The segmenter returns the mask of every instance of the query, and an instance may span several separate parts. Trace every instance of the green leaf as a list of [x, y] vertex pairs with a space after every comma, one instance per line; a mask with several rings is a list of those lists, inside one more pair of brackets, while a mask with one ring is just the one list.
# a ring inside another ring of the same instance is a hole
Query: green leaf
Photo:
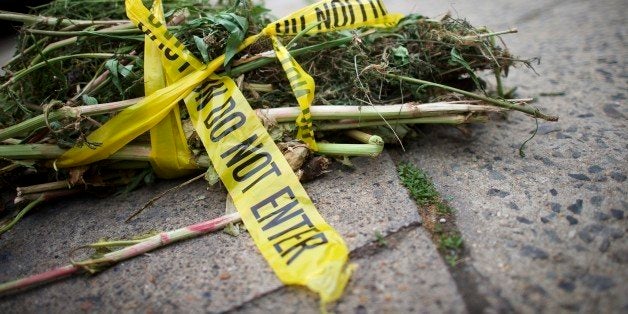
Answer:
[[195, 44], [196, 44], [197, 48], [200, 52], [203, 60], [206, 63], [210, 62], [209, 57], [208, 50], [209, 48], [203, 39], [197, 36], [193, 36]]
[[481, 84], [477, 76], [469, 64], [458, 51], [455, 47], [451, 49], [450, 58], [451, 56], [449, 64], [453, 65], [459, 65], [465, 68], [478, 89], [482, 91], [484, 91], [484, 89]]
[[118, 67], [118, 71], [121, 76], [125, 78], [129, 76], [134, 73], [132, 71], [134, 66], [131, 64], [125, 66], [119, 65]]
[[212, 17], [208, 17], [211, 21], [225, 28], [230, 34], [227, 40], [226, 46], [224, 66], [228, 68], [228, 65], [236, 54], [238, 52], [237, 49], [244, 39], [248, 28], [248, 20], [245, 18], [234, 13], [221, 13]]
[[85, 105], [96, 105], [98, 104], [98, 100], [95, 98], [85, 94], [83, 95], [82, 96], [82, 100]]
[[108, 60], [105, 64], [105, 66], [110, 73], [110, 76], [114, 85], [119, 90], [120, 94], [124, 94], [120, 80], [120, 76], [118, 71], [119, 61], [114, 59], [110, 60]]
[[404, 66], [408, 64], [409, 64], [409, 52], [406, 47], [402, 46], [397, 47], [392, 49], [393, 55], [393, 57], [396, 62], [398, 66]]

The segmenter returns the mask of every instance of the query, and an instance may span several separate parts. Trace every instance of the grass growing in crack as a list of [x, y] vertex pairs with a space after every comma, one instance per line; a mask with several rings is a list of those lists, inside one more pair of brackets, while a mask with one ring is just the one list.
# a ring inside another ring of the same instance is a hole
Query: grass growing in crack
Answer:
[[378, 245], [384, 247], [388, 245], [388, 243], [384, 236], [378, 231], [376, 231], [375, 234], [376, 241]]
[[440, 196], [427, 174], [420, 169], [408, 164], [401, 164], [398, 168], [398, 173], [401, 180], [417, 203], [420, 205], [425, 206], [438, 203]]
[[459, 262], [464, 252], [464, 242], [457, 228], [455, 221], [455, 209], [449, 205], [447, 201], [442, 197], [434, 185], [431, 179], [425, 172], [413, 165], [409, 164], [402, 164], [398, 166], [398, 174], [402, 182], [419, 206], [419, 211], [423, 219], [423, 223], [425, 227], [430, 233], [434, 242], [438, 247], [440, 253], [448, 264], [454, 268]]

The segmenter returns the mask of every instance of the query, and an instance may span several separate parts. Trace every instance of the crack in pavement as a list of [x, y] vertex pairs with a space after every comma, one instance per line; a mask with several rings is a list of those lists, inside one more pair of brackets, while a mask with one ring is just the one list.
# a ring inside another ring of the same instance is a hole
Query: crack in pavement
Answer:
[[[375, 240], [355, 249], [350, 252], [350, 259], [361, 259], [370, 257], [383, 252], [386, 250], [394, 248], [395, 244], [400, 242], [412, 231], [421, 227], [421, 221], [413, 221], [408, 224], [388, 233], [380, 239]], [[294, 286], [283, 285], [267, 291], [244, 302], [224, 311], [218, 313], [230, 313], [237, 312], [254, 302], [266, 296], [276, 293]], [[383, 240], [389, 244], [382, 245], [380, 240]]]

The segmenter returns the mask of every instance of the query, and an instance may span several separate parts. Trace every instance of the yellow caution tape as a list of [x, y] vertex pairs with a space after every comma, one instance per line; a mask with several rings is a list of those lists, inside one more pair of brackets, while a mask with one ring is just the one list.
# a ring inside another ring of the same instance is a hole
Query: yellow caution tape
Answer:
[[[72, 167], [89, 164], [107, 158], [137, 137], [152, 128], [165, 118], [176, 105], [198, 84], [221, 67], [224, 61], [224, 55], [218, 57], [206, 65], [197, 60], [168, 30], [165, 24], [159, 22], [157, 18], [147, 10], [139, 0], [126, 0], [127, 10], [127, 15], [150, 39], [158, 44], [158, 49], [162, 51], [166, 59], [170, 61], [167, 72], [172, 74], [176, 81], [166, 87], [146, 96], [143, 100], [119, 113], [89, 135], [86, 140], [96, 146], [94, 149], [86, 145], [70, 149], [55, 161], [54, 166], [58, 168]], [[238, 49], [242, 50], [256, 41], [262, 35], [256, 35], [246, 39]]]
[[403, 15], [399, 14], [389, 14], [381, 0], [325, 0], [313, 4], [295, 12], [269, 25], [264, 29], [264, 33], [268, 35], [295, 35], [304, 30], [310, 25], [320, 23], [318, 26], [308, 31], [307, 34], [312, 34], [334, 30], [353, 29], [366, 26], [371, 27], [391, 27], [396, 25]]
[[315, 83], [312, 77], [306, 72], [302, 68], [275, 36], [272, 36], [273, 47], [280, 62], [287, 76], [294, 94], [301, 110], [300, 114], [296, 121], [297, 129], [297, 138], [308, 144], [309, 148], [315, 151], [318, 151], [314, 136], [312, 121], [312, 116], [310, 110], [311, 105], [313, 101], [315, 92]]
[[[320, 294], [323, 304], [340, 298], [353, 268], [347, 267], [348, 249], [336, 231], [323, 220], [288, 164], [232, 79], [217, 76], [213, 73], [222, 66], [225, 56], [220, 56], [206, 65], [196, 59], [167, 29], [160, 10], [161, 0], [155, 0], [156, 9], [153, 15], [139, 0], [126, 0], [127, 14], [133, 23], [145, 33], [147, 39], [146, 50], [147, 66], [155, 69], [146, 69], [146, 98], [139, 103], [124, 110], [88, 136], [87, 141], [98, 144], [94, 150], [86, 146], [72, 148], [55, 162], [56, 167], [70, 167], [83, 165], [107, 158], [139, 135], [150, 129], [154, 155], [152, 160], [157, 172], [162, 176], [175, 176], [178, 172], [192, 166], [182, 133], [177, 109], [179, 104], [184, 104], [213, 164], [230, 194], [247, 228], [259, 249], [283, 283], [305, 285]], [[316, 149], [309, 108], [314, 97], [315, 85], [313, 80], [292, 57], [275, 36], [295, 35], [310, 25], [320, 24], [306, 33], [315, 33], [366, 26], [375, 27], [390, 27], [399, 21], [400, 15], [388, 14], [381, 1], [369, 0], [325, 0], [302, 9], [287, 17], [269, 25], [259, 34], [245, 39], [238, 49], [243, 50], [263, 36], [271, 37], [275, 51], [287, 75], [301, 110], [297, 123], [298, 137]], [[168, 148], [177, 152], [175, 157], [170, 153], [165, 158], [177, 160], [163, 160], [159, 155]], [[161, 53], [161, 64], [156, 61], [155, 52]]]
[[[188, 175], [191, 169], [198, 169], [193, 161], [192, 154], [189, 148], [182, 128], [180, 114], [178, 105], [176, 105], [172, 111], [160, 122], [156, 126], [150, 130], [151, 146], [152, 147], [150, 157], [152, 167], [158, 176], [164, 178], [173, 178]], [[147, 36], [145, 41], [144, 58], [144, 82], [145, 94], [149, 95], [156, 91], [177, 80], [181, 76], [176, 72], [172, 71], [177, 66], [167, 66], [170, 62], [166, 57], [159, 49], [159, 45], [155, 42], [151, 40]], [[165, 23], [165, 19], [161, 0], [155, 0], [151, 12], [160, 23]]]
[[345, 267], [348, 257], [348, 250], [339, 234], [323, 220], [287, 162], [232, 79], [228, 77], [212, 76], [198, 87], [185, 100], [193, 124], [206, 148], [213, 165], [230, 194], [236, 207], [242, 216], [243, 221], [257, 246], [281, 281], [287, 284], [303, 285], [320, 294], [322, 302], [326, 303], [340, 298], [352, 270]]

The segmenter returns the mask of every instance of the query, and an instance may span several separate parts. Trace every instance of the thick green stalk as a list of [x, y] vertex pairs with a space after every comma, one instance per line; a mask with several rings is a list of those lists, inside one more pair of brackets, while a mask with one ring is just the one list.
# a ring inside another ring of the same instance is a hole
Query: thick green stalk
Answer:
[[[136, 103], [143, 98], [138, 98], [111, 103], [85, 106], [75, 107], [65, 107], [52, 111], [48, 115], [48, 121], [51, 122], [66, 118], [78, 118], [83, 115], [88, 116], [110, 113], [119, 111]], [[32, 131], [46, 126], [46, 119], [44, 114], [31, 118], [20, 123], [0, 130], [0, 142]]]
[[386, 143], [384, 141], [380, 136], [376, 135], [372, 135], [359, 130], [350, 130], [345, 132], [348, 136], [362, 143], [367, 144], [373, 144], [382, 146]]
[[530, 115], [534, 117], [543, 119], [549, 121], [558, 121], [558, 117], [544, 114], [537, 109], [532, 107], [527, 107], [521, 106], [502, 100], [495, 99], [481, 95], [440, 84], [428, 81], [392, 74], [385, 74], [386, 77], [410, 83], [429, 86], [439, 88], [460, 94], [475, 99], [481, 100], [493, 105], [510, 110], [519, 111]]
[[316, 143], [319, 149], [316, 153], [320, 154], [334, 156], [356, 156], [377, 157], [383, 151], [384, 145], [372, 144], [346, 144], [324, 143]]
[[[92, 31], [56, 31], [33, 29], [27, 29], [26, 32], [42, 35], [53, 36], [65, 36], [69, 37], [86, 36], [91, 36], [114, 35], [129, 35], [142, 34], [142, 31], [136, 28], [132, 28], [128, 29], [107, 29]], [[131, 23], [129, 26], [133, 26]]]
[[416, 124], [436, 124], [457, 125], [467, 123], [471, 123], [484, 122], [488, 120], [488, 118], [484, 116], [469, 117], [468, 115], [453, 115], [449, 116], [441, 116], [407, 119], [387, 120], [388, 124], [385, 120], [357, 121], [336, 122], [324, 123], [315, 125], [315, 131], [322, 131], [343, 130], [387, 125], [389, 124], [393, 126], [401, 124], [409, 125]]
[[[498, 112], [504, 110], [493, 106], [484, 105], [480, 105], [475, 101], [465, 101], [463, 102], [445, 102], [421, 104], [417, 103], [410, 103], [395, 105], [351, 106], [312, 106], [310, 110], [314, 120], [341, 120], [345, 119], [360, 120], [369, 120], [394, 119], [426, 117], [485, 112]], [[259, 117], [266, 117], [278, 122], [291, 122], [295, 120], [300, 113], [299, 107], [281, 107], [283, 108], [261, 109], [256, 110]]]

